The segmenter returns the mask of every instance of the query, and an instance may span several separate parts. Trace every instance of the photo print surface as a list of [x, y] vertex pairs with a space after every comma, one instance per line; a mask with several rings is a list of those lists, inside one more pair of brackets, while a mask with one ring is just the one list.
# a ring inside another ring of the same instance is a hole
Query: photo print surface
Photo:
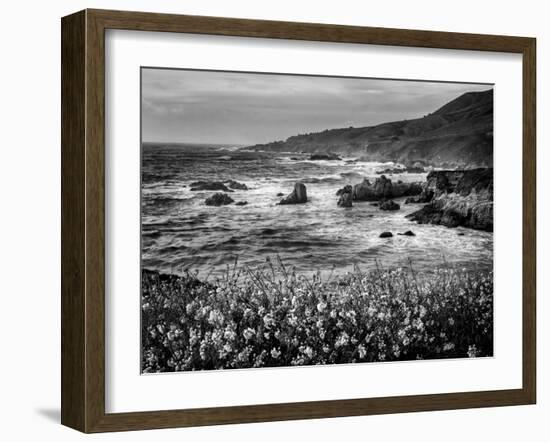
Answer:
[[154, 68], [141, 68], [141, 373], [404, 361], [428, 359], [492, 357], [493, 353], [493, 84], [483, 84]]

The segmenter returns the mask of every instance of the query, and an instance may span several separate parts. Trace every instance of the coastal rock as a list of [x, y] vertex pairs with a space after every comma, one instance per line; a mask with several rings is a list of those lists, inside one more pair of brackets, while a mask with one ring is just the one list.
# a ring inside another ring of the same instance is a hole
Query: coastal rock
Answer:
[[336, 154], [332, 153], [315, 153], [310, 156], [310, 160], [341, 160], [341, 157]]
[[200, 190], [217, 191], [232, 192], [224, 183], [215, 181], [197, 181], [190, 184], [191, 191], [202, 191]]
[[294, 190], [286, 197], [281, 200], [279, 204], [281, 205], [296, 204], [301, 204], [307, 202], [307, 194], [306, 187], [303, 183], [297, 182], [295, 185]]
[[379, 208], [380, 210], [391, 211], [399, 210], [400, 209], [400, 205], [396, 203], [392, 200], [387, 200], [380, 203]]
[[387, 199], [397, 198], [405, 196], [412, 196], [419, 195], [422, 191], [422, 186], [418, 183], [407, 183], [399, 182], [394, 184], [391, 180], [384, 175], [375, 179], [374, 184], [365, 178], [363, 182], [355, 185], [353, 191], [353, 199], [360, 201], [377, 201]]
[[413, 173], [424, 173], [426, 172], [424, 168], [425, 167], [413, 166], [408, 166], [404, 167], [399, 167], [387, 168], [383, 170], [375, 172], [377, 173], [375, 174], [392, 174]]
[[441, 224], [450, 227], [464, 226], [480, 230], [493, 231], [493, 168], [456, 171], [442, 171], [432, 172], [428, 175], [425, 190], [433, 191], [433, 198], [430, 203], [406, 217], [412, 220], [421, 223]]
[[230, 180], [226, 181], [227, 185], [230, 189], [243, 190], [249, 190], [249, 188], [244, 183], [240, 183], [234, 180]]
[[398, 235], [405, 236], [416, 236], [415, 233], [410, 230], [407, 231], [403, 233], [398, 233]]
[[284, 193], [280, 192], [276, 194], [277, 197], [284, 196]]
[[393, 234], [391, 232], [385, 231], [387, 232], [383, 232], [378, 236], [381, 238], [388, 238], [393, 237]]
[[246, 201], [238, 201], [240, 202], [236, 202], [235, 205], [238, 206], [243, 206], [248, 204], [248, 202]]
[[234, 201], [232, 198], [227, 195], [223, 193], [216, 193], [210, 197], [205, 200], [205, 204], [209, 206], [218, 206], [227, 205], [233, 203]]
[[431, 201], [433, 197], [434, 193], [431, 190], [424, 188], [421, 194], [417, 197], [410, 197], [405, 200], [405, 204], [412, 204], [427, 203]]
[[353, 189], [351, 185], [347, 185], [342, 189], [340, 189], [337, 193], [338, 196], [339, 194], [339, 198], [336, 204], [340, 207], [352, 207], [353, 193]]

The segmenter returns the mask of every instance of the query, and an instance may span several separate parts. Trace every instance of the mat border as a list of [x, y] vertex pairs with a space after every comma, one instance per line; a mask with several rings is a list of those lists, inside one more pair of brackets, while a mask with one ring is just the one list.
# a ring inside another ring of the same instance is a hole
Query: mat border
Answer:
[[[304, 419], [531, 404], [536, 403], [536, 42], [535, 38], [288, 22], [87, 9], [65, 17], [61, 20], [62, 84], [62, 146], [61, 185], [62, 269], [61, 336], [62, 360], [61, 423], [85, 433]], [[136, 30], [282, 39], [501, 52], [522, 54], [523, 79], [523, 331], [522, 388], [518, 389], [274, 404], [124, 413], [105, 413], [105, 77], [105, 29]]]

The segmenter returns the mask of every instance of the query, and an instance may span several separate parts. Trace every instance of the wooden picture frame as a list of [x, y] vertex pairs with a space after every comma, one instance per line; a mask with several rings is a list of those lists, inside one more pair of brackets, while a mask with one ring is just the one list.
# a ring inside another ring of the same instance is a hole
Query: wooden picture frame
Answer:
[[[62, 18], [62, 341], [62, 424], [84, 432], [98, 432], [334, 417], [529, 404], [534, 404], [536, 399], [536, 154], [536, 73], [535, 69], [536, 41], [532, 38], [302, 23], [99, 10], [86, 10]], [[105, 410], [105, 78], [105, 29], [154, 31], [281, 39], [517, 53], [523, 56], [523, 377], [523, 385], [519, 389], [291, 403], [107, 414]]]

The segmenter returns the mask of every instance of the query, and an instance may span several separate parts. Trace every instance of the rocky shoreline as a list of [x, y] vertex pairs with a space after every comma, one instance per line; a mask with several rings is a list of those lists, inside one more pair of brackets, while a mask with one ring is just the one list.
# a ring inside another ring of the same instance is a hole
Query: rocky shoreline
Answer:
[[410, 202], [423, 202], [427, 203], [423, 208], [407, 216], [407, 218], [418, 223], [440, 224], [449, 227], [456, 227], [460, 226], [492, 232], [493, 228], [493, 168], [488, 168], [456, 171], [433, 171], [428, 174], [426, 183], [419, 198]]
[[[337, 207], [352, 208], [354, 202], [371, 202], [381, 210], [398, 211], [401, 207], [394, 199], [406, 197], [405, 204], [425, 204], [422, 208], [406, 216], [410, 220], [422, 224], [437, 224], [449, 227], [464, 227], [493, 232], [493, 168], [480, 168], [467, 170], [450, 170], [432, 171], [428, 174], [424, 183], [412, 182], [406, 183], [400, 180], [393, 182], [383, 174], [372, 181], [366, 178], [361, 182], [354, 185], [347, 185], [337, 191]], [[224, 182], [196, 182], [191, 184], [191, 190], [222, 190], [205, 200], [205, 205], [218, 206], [230, 204], [247, 205], [246, 201], [236, 202], [226, 194], [234, 189], [249, 190], [245, 184], [231, 180]], [[304, 204], [308, 202], [307, 190], [304, 182], [296, 182], [293, 191], [281, 199], [278, 205]], [[281, 192], [278, 196], [284, 196]]]

